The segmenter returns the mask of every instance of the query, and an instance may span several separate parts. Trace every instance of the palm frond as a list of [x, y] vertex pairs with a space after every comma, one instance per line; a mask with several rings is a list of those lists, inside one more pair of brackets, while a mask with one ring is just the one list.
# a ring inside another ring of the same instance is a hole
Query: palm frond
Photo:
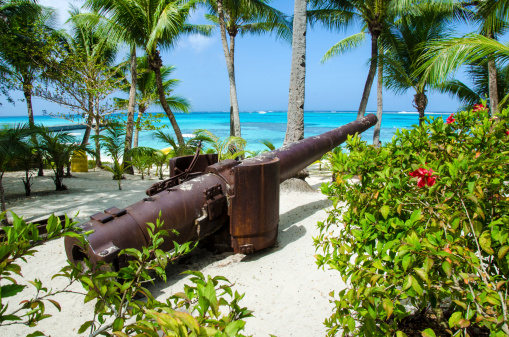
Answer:
[[416, 73], [419, 74], [423, 73], [429, 78], [430, 82], [438, 85], [452, 77], [459, 67], [464, 64], [478, 61], [488, 57], [493, 57], [499, 60], [499, 62], [505, 62], [509, 61], [509, 44], [504, 44], [477, 34], [470, 34], [461, 38], [452, 38], [445, 40], [432, 41], [426, 53], [421, 58], [421, 65], [417, 68]]
[[361, 32], [350, 36], [340, 41], [331, 47], [324, 55], [321, 60], [321, 63], [325, 63], [332, 58], [338, 55], [362, 45], [366, 39], [367, 35], [365, 32]]

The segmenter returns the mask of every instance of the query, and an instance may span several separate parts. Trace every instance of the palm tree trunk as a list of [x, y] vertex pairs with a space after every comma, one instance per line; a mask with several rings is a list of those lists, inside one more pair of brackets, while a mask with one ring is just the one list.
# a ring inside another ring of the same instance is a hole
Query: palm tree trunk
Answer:
[[1, 172], [0, 175], [0, 212], [2, 213], [6, 211], [6, 207], [5, 203], [4, 194], [3, 181], [2, 183], [4, 172]]
[[[495, 60], [493, 58], [488, 61], [488, 73], [489, 87], [490, 109], [492, 115], [499, 112], [498, 111], [499, 99], [498, 94], [497, 73]], [[488, 32], [487, 37], [495, 40], [494, 32]]]
[[99, 138], [100, 132], [100, 117], [98, 113], [95, 116], [96, 121], [94, 122], [96, 123], [95, 128], [95, 135], [96, 135], [95, 139], [96, 159], [96, 167], [98, 168], [102, 168], [101, 158], [101, 154], [100, 149], [101, 151]]
[[[32, 102], [32, 84], [30, 79], [23, 80], [23, 91], [27, 106], [29, 124], [32, 128], [35, 125]], [[37, 155], [36, 160], [38, 167], [38, 176], [44, 176], [43, 165], [43, 159], [40, 151], [37, 151]], [[32, 138], [33, 143], [37, 146], [37, 139], [35, 135], [33, 135]]]
[[228, 46], [224, 16], [222, 0], [218, 0], [217, 2], [219, 22], [222, 45], [225, 57], [229, 80], [230, 86], [230, 136], [234, 136], [241, 137], [241, 131], [238, 102], [235, 79], [234, 58], [235, 36], [231, 35], [230, 38], [230, 49]]
[[378, 41], [379, 33], [376, 31], [371, 32], [371, 56], [370, 67], [364, 89], [359, 108], [357, 116], [357, 121], [364, 117], [367, 105], [377, 68], [378, 45]]
[[[134, 119], [134, 113], [136, 96], [137, 80], [137, 66], [136, 51], [136, 47], [134, 44], [131, 48], [131, 84], [129, 96], [128, 111], [125, 141], [124, 150], [123, 163], [127, 163], [131, 161], [131, 157], [129, 151], [132, 147]], [[125, 173], [134, 175], [134, 172], [132, 166], [127, 166], [125, 172]]]
[[428, 102], [427, 96], [424, 92], [420, 93], [421, 92], [417, 92], [414, 96], [414, 106], [417, 110], [419, 114], [419, 126], [423, 125], [425, 118], [425, 110], [427, 106]]
[[23, 91], [27, 106], [28, 118], [30, 127], [35, 125], [33, 112], [32, 99], [32, 92], [30, 83], [23, 83]]
[[81, 145], [85, 145], [88, 143], [91, 131], [94, 118], [93, 103], [91, 95], [89, 95], [88, 104], [88, 113], [87, 124], [84, 135], [82, 140]]
[[292, 38], [292, 58], [289, 91], [289, 99], [287, 117], [287, 128], [285, 136], [284, 145], [292, 143], [304, 138], [304, 113], [305, 91], [306, 59], [306, 54], [307, 4], [307, 0], [295, 0], [294, 9], [293, 35]]
[[171, 123], [175, 133], [179, 145], [182, 149], [185, 145], [183, 137], [174, 115], [166, 101], [166, 97], [163, 86], [162, 81], [161, 71], [160, 70], [162, 66], [162, 61], [160, 57], [159, 52], [157, 50], [152, 53], [147, 52], [149, 65], [150, 70], [154, 71], [156, 80], [156, 84], [158, 92], [160, 103], [164, 110]]
[[133, 148], [137, 148], [139, 145], [139, 133], [141, 128], [140, 123], [141, 125], [141, 120], [143, 115], [146, 110], [146, 108], [144, 104], [140, 104], [139, 107], [137, 119], [135, 124], [135, 128], [133, 142]]
[[380, 145], [380, 133], [383, 111], [383, 66], [381, 61], [378, 65], [377, 92], [377, 122], [374, 129], [373, 141], [373, 145], [378, 148]]

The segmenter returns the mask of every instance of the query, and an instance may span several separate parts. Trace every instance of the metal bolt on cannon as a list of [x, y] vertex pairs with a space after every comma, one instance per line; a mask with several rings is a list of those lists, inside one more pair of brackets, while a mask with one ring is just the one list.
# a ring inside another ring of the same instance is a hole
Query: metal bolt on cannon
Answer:
[[[346, 141], [348, 135], [363, 132], [375, 124], [377, 120], [376, 115], [370, 114], [360, 120], [355, 121], [320, 135], [308, 138], [246, 160], [225, 160], [217, 163], [217, 154], [206, 154], [173, 158], [170, 161], [170, 178], [155, 184], [146, 191], [148, 196], [136, 203], [121, 209], [113, 207], [91, 216], [91, 220], [80, 226], [86, 231], [95, 230], [86, 238], [87, 246], [83, 248], [77, 238], [65, 237], [65, 248], [68, 259], [73, 263], [78, 263], [87, 258], [94, 264], [100, 261], [111, 263], [117, 268], [127, 263], [118, 253], [123, 249], [130, 248], [140, 249], [148, 244], [149, 239], [146, 223], [155, 222], [160, 213], [165, 228], [170, 233], [160, 248], [167, 251], [173, 249], [173, 241], [180, 243], [199, 240], [207, 236], [223, 234], [217, 237], [237, 253], [248, 254], [272, 246], [277, 238], [279, 219], [279, 184], [322, 157], [327, 152]], [[180, 235], [175, 234], [172, 230], [176, 230]]]

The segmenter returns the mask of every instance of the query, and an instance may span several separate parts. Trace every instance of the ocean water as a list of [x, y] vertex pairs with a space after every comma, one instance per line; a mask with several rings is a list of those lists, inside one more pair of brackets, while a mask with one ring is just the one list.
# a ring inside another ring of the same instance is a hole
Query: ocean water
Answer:
[[[286, 130], [287, 116], [285, 111], [256, 111], [252, 112], [240, 112], [242, 137], [248, 141], [247, 150], [253, 151], [266, 149], [260, 141], [269, 140], [277, 147], [282, 146]], [[189, 135], [198, 129], [207, 129], [222, 138], [229, 136], [229, 112], [193, 112], [188, 114], [178, 113], [175, 116], [183, 134]], [[348, 123], [356, 119], [356, 112], [306, 111], [304, 119], [305, 125], [305, 137], [314, 136], [328, 131]], [[382, 122], [380, 138], [382, 142], [390, 141], [396, 129], [409, 128], [418, 123], [418, 112], [406, 112], [384, 112]], [[152, 131], [140, 131], [139, 145], [157, 148], [163, 148], [169, 146], [154, 138]], [[68, 121], [50, 116], [35, 116], [35, 123], [48, 126], [72, 124]], [[10, 124], [27, 122], [27, 117], [18, 117], [0, 116], [0, 124]], [[168, 119], [164, 118], [156, 125], [167, 127], [162, 131], [174, 133]], [[373, 136], [373, 127], [362, 133], [362, 139], [371, 143]], [[427, 116], [447, 118], [451, 112], [430, 112]], [[82, 137], [84, 130], [69, 131], [78, 139]]]

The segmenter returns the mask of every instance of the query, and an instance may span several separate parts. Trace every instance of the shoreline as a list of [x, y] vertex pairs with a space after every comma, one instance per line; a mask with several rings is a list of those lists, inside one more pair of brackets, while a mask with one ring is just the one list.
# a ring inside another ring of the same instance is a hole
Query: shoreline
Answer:
[[[188, 278], [180, 273], [187, 270], [200, 270], [206, 275], [223, 275], [235, 284], [232, 289], [246, 294], [239, 304], [254, 312], [254, 317], [246, 319], [246, 327], [243, 333], [247, 335], [262, 336], [274, 334], [280, 337], [291, 336], [312, 336], [325, 334], [325, 326], [321, 323], [330, 316], [333, 307], [329, 302], [329, 293], [343, 286], [339, 273], [329, 270], [319, 270], [315, 263], [312, 237], [318, 235], [317, 222], [325, 220], [326, 214], [324, 209], [331, 206], [331, 202], [317, 190], [322, 182], [330, 180], [330, 172], [313, 170], [307, 180], [312, 189], [304, 188], [294, 191], [282, 185], [280, 199], [280, 220], [277, 244], [273, 247], [248, 255], [228, 253], [216, 254], [199, 248], [167, 268], [168, 281], [157, 280], [149, 288], [157, 299], [163, 300], [172, 294], [181, 291]], [[102, 171], [75, 174], [76, 178], [65, 178], [64, 183], [69, 185], [69, 191], [53, 192], [54, 185], [47, 170], [47, 176], [36, 178], [33, 197], [24, 198], [23, 185], [19, 177], [22, 173], [6, 173], [5, 181], [7, 207], [26, 218], [35, 217], [38, 213], [63, 212], [72, 215], [75, 211], [80, 210], [77, 221], [85, 221], [89, 216], [112, 206], [123, 207], [143, 199], [145, 188], [160, 180], [154, 179], [141, 180], [139, 176], [130, 176], [122, 182], [124, 190], [118, 191], [117, 182], [111, 179], [111, 173]], [[35, 329], [22, 326], [5, 326], [5, 334], [11, 336], [22, 336], [37, 330], [56, 336], [77, 335], [80, 324], [92, 318], [93, 303], [84, 303], [80, 294], [61, 294], [54, 297], [63, 306], [60, 314], [52, 305], [47, 305], [47, 312], [54, 316], [42, 321]], [[58, 272], [65, 264], [66, 258], [62, 238], [43, 245], [35, 256], [28, 259], [28, 266], [22, 265], [23, 274], [27, 280], [40, 277], [46, 286], [56, 289], [65, 287], [65, 279], [58, 278], [50, 281], [50, 276]], [[17, 295], [9, 300], [18, 304], [22, 297]], [[76, 284], [73, 289], [77, 291], [82, 287]]]

